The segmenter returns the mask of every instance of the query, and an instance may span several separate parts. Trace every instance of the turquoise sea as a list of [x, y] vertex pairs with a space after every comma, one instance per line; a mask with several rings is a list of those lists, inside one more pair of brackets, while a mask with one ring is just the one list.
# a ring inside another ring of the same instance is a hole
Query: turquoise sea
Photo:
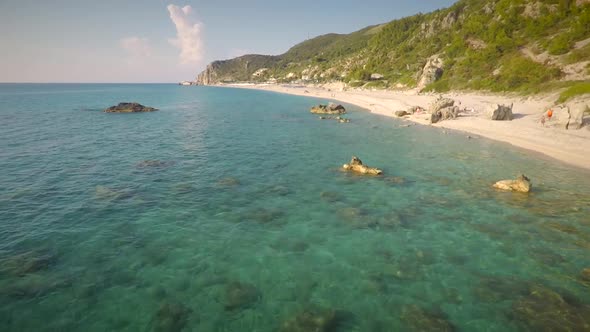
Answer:
[[[584, 279], [581, 272], [590, 266], [590, 173], [509, 145], [427, 126], [402, 127], [402, 121], [376, 115], [348, 104], [350, 124], [318, 119], [307, 110], [323, 100], [239, 89], [167, 85], [51, 84], [0, 84], [0, 331], [494, 331], [590, 331], [590, 280]], [[517, 176], [522, 171], [533, 180], [534, 191], [528, 195], [500, 192], [491, 188], [492, 182]], [[341, 172], [338, 168], [354, 155], [359, 156], [366, 164], [384, 169], [382, 177], [362, 177]], [[106, 114], [100, 110], [125, 100], [159, 108], [159, 112], [136, 114]]]

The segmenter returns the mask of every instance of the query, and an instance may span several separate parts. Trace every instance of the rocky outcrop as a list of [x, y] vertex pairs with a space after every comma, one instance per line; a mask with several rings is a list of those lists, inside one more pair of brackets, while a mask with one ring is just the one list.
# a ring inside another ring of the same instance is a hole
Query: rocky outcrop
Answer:
[[532, 188], [532, 184], [529, 178], [522, 174], [515, 180], [504, 180], [496, 182], [492, 187], [502, 190], [519, 192], [528, 193]]
[[443, 73], [443, 66], [444, 64], [442, 59], [437, 56], [434, 56], [428, 59], [420, 74], [417, 86], [417, 90], [422, 90], [428, 85], [438, 80], [442, 77]]
[[411, 114], [406, 111], [397, 111], [393, 114], [395, 114], [395, 116], [399, 117], [403, 117]]
[[345, 108], [342, 105], [338, 104], [330, 103], [327, 105], [319, 105], [315, 106], [310, 109], [310, 112], [316, 114], [321, 114], [336, 115], [345, 114], [346, 112]]
[[109, 113], [131, 113], [150, 112], [157, 111], [157, 109], [155, 108], [144, 106], [138, 103], [136, 103], [122, 102], [115, 106], [112, 106], [104, 110], [104, 112]]
[[453, 119], [457, 118], [460, 110], [458, 106], [454, 106], [455, 101], [449, 98], [445, 98], [441, 96], [434, 101], [430, 106], [429, 111], [431, 115], [430, 122], [434, 124], [444, 120]]
[[513, 110], [513, 104], [510, 105], [510, 106], [497, 104], [489, 111], [491, 120], [498, 121], [510, 121], [514, 118], [512, 110]]
[[210, 85], [216, 83], [218, 79], [217, 76], [217, 70], [220, 64], [220, 63], [216, 61], [209, 64], [204, 71], [199, 74], [196, 79], [196, 84], [199, 85]]
[[375, 168], [369, 167], [363, 164], [361, 160], [357, 157], [353, 156], [349, 164], [345, 164], [343, 165], [343, 169], [347, 171], [352, 171], [360, 174], [373, 175], [378, 175], [382, 174], [382, 170]]

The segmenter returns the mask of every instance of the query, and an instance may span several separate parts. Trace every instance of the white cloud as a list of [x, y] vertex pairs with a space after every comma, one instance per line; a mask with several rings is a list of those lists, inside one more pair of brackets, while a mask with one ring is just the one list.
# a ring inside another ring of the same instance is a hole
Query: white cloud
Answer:
[[147, 38], [132, 37], [128, 37], [120, 40], [120, 46], [131, 56], [135, 58], [143, 58], [152, 56], [152, 51], [151, 47]]
[[169, 39], [170, 43], [181, 50], [180, 57], [181, 64], [197, 64], [201, 61], [203, 53], [203, 49], [201, 32], [202, 24], [198, 22], [192, 13], [192, 6], [181, 7], [171, 4], [166, 7], [170, 13], [170, 17], [176, 27], [177, 33], [176, 39]]

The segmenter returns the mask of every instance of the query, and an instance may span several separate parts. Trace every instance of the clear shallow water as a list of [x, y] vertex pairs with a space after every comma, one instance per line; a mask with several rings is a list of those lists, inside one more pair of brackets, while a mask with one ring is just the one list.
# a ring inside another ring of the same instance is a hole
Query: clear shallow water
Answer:
[[[319, 100], [254, 91], [167, 85], [0, 85], [0, 331], [178, 331], [306, 331], [291, 329], [302, 312], [323, 312], [337, 320], [336, 331], [414, 331], [425, 330], [502, 331], [541, 330], [539, 326], [586, 329], [590, 289], [579, 273], [590, 265], [590, 174], [504, 144], [426, 127], [399, 128], [399, 120], [376, 116], [349, 105], [351, 124], [320, 121], [306, 110]], [[496, 180], [512, 177], [523, 171], [533, 180], [535, 191], [529, 195], [495, 192], [489, 185]], [[378, 178], [352, 176], [337, 169], [354, 154], [370, 165], [382, 168], [386, 176]], [[143, 114], [104, 114], [101, 110], [120, 101], [138, 101], [162, 111]]]

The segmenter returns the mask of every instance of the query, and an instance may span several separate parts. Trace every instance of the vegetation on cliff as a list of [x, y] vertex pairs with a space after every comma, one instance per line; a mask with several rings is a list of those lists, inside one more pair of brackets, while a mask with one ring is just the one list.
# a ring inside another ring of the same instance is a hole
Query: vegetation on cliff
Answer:
[[352, 86], [363, 86], [375, 88], [410, 88], [418, 86], [427, 90], [444, 91], [455, 89], [468, 89], [532, 93], [551, 88], [567, 87], [590, 81], [590, 0], [460, 0], [451, 7], [426, 14], [419, 14], [361, 30], [347, 35], [331, 34], [317, 37], [296, 45], [284, 54], [277, 56], [248, 55], [235, 59], [212, 63], [198, 78], [199, 83], [207, 84], [231, 81], [316, 82], [343, 81]]

